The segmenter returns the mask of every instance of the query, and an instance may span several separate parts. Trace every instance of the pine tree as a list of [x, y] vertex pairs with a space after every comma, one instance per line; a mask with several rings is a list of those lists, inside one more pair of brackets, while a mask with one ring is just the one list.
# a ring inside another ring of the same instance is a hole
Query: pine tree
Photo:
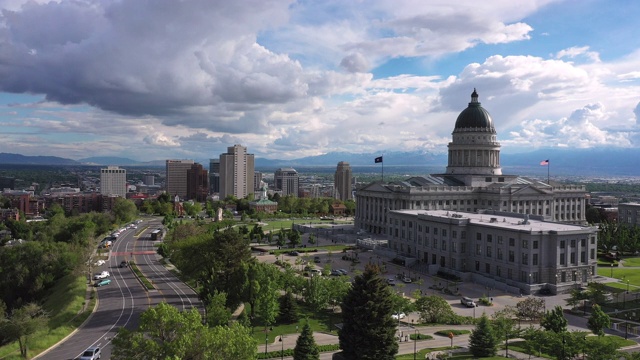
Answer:
[[379, 275], [379, 269], [375, 266], [368, 265], [362, 275], [356, 276], [352, 287], [346, 296], [342, 304], [343, 326], [339, 333], [339, 342], [345, 358], [364, 360], [393, 360], [398, 350], [398, 345], [395, 335], [397, 322], [392, 319], [393, 309], [393, 304], [391, 291], [384, 280]]
[[469, 349], [474, 357], [488, 357], [495, 356], [497, 352], [498, 339], [497, 339], [486, 315], [483, 314], [475, 329], [471, 332], [469, 343]]
[[303, 326], [302, 331], [296, 342], [293, 358], [295, 360], [319, 360], [319, 350], [314, 338], [310, 326], [307, 320]]
[[294, 323], [298, 321], [298, 312], [297, 305], [293, 296], [290, 292], [288, 292], [280, 298], [280, 303], [279, 320], [280, 322], [289, 324]]

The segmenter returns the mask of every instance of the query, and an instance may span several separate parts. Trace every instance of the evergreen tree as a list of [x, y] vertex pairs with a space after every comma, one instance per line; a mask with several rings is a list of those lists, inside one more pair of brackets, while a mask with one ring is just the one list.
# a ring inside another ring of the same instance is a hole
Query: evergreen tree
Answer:
[[469, 343], [469, 349], [474, 357], [491, 357], [496, 355], [498, 340], [494, 333], [493, 328], [491, 327], [487, 316], [483, 314], [477, 326], [471, 333]]
[[279, 320], [280, 322], [289, 324], [294, 323], [298, 321], [298, 310], [297, 305], [293, 296], [290, 292], [288, 292], [280, 298], [280, 305]]
[[391, 291], [384, 280], [380, 277], [378, 267], [368, 265], [362, 275], [356, 276], [352, 287], [346, 296], [342, 304], [343, 327], [339, 332], [339, 341], [344, 357], [349, 359], [368, 360], [393, 360], [398, 350], [398, 345], [395, 335], [397, 322], [392, 319], [393, 309], [393, 304]]
[[296, 342], [293, 358], [295, 360], [319, 360], [319, 350], [314, 338], [310, 326], [307, 320], [303, 326], [302, 331]]
[[547, 330], [552, 332], [559, 333], [566, 332], [568, 322], [564, 316], [562, 306], [556, 306], [553, 310], [547, 311], [541, 320], [540, 325]]

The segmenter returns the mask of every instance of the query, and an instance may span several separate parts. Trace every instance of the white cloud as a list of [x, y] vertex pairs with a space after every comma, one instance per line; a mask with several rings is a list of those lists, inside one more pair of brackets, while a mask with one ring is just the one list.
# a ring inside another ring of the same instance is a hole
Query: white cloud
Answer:
[[580, 56], [583, 56], [595, 62], [600, 62], [600, 57], [598, 52], [589, 51], [589, 46], [584, 46], [582, 47], [573, 47], [561, 50], [556, 54], [556, 58], [561, 59], [566, 57], [572, 59], [576, 58]]

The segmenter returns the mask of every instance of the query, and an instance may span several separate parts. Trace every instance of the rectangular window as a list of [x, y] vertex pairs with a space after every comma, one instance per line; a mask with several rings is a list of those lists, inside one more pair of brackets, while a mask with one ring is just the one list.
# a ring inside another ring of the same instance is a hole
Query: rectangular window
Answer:
[[527, 249], [528, 247], [528, 240], [523, 240], [522, 243], [522, 248]]
[[482, 245], [478, 244], [476, 246], [476, 255], [481, 255], [481, 246]]
[[515, 239], [513, 238], [509, 238], [509, 246], [513, 247], [514, 245], [515, 247]]
[[478, 261], [475, 262], [475, 267], [476, 271], [480, 271], [480, 262]]
[[466, 231], [461, 231], [461, 233], [460, 238], [462, 239], [466, 239]]
[[500, 266], [496, 266], [496, 274], [499, 278], [500, 277], [502, 276], [501, 272], [501, 268]]
[[437, 249], [437, 239], [434, 238], [433, 241], [432, 247], [436, 249]]
[[584, 247], [586, 246], [586, 239], [581, 239], [581, 246]]
[[453, 230], [452, 233], [452, 237], [453, 239], [457, 239], [457, 231]]
[[476, 240], [482, 240], [482, 234], [478, 232], [476, 235]]
[[562, 249], [566, 248], [566, 242], [565, 240], [561, 240], [560, 244], [560, 248]]
[[590, 259], [593, 260], [595, 259], [595, 249], [590, 249]]
[[575, 248], [576, 246], [576, 240], [574, 239], [572, 240], [571, 241], [571, 248]]
[[461, 253], [463, 253], [463, 255], [466, 251], [466, 243], [461, 243]]
[[535, 240], [534, 242], [533, 240], [533, 249], [538, 249], [538, 245], [539, 241]]
[[532, 265], [536, 266], [537, 264], [538, 266], [538, 254], [533, 254], [532, 263]]
[[573, 264], [576, 264], [576, 255], [575, 253], [571, 253], [570, 256], [571, 262], [569, 263]]
[[452, 242], [451, 245], [451, 251], [454, 253], [458, 252], [457, 251], [457, 246], [456, 242]]
[[438, 235], [438, 228], [434, 228], [433, 230], [433, 234], [436, 235]]
[[498, 245], [502, 245], [503, 244], [503, 240], [502, 236], [497, 236], [497, 241]]
[[581, 254], [581, 263], [585, 263], [586, 261], [586, 251], [582, 251]]
[[503, 255], [502, 250], [501, 248], [497, 248], [497, 259], [499, 260], [503, 260]]
[[490, 258], [491, 256], [492, 258], [492, 248], [491, 246], [487, 246], [486, 249], [486, 256]]
[[491, 270], [490, 272], [491, 267], [489, 263], [485, 263], [485, 272], [488, 274], [490, 274]]
[[508, 253], [509, 258], [508, 261], [513, 263], [514, 261], [515, 255], [514, 257], [514, 252], [513, 250], [509, 250], [509, 255]]
[[560, 255], [560, 265], [565, 265], [566, 263], [565, 256], [567, 256], [563, 253], [561, 254]]
[[430, 227], [429, 226], [425, 226], [425, 233], [428, 233], [426, 234], [430, 233]]
[[487, 242], [492, 242], [492, 236], [491, 234], [487, 234]]
[[447, 235], [447, 233], [446, 229], [442, 229], [441, 235], [444, 237], [448, 236]]
[[445, 251], [447, 250], [446, 241], [447, 240], [442, 240], [442, 243], [441, 250]]
[[513, 276], [513, 272], [511, 268], [508, 268], [507, 271], [507, 279], [512, 280]]
[[528, 254], [524, 253], [522, 253], [522, 262], [520, 262], [524, 265], [528, 265]]

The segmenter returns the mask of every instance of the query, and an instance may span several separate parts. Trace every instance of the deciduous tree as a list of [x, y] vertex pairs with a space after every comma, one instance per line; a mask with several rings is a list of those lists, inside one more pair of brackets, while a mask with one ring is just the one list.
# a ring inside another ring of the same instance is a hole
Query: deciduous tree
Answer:
[[593, 304], [593, 310], [591, 316], [588, 320], [587, 327], [596, 335], [600, 336], [604, 336], [604, 329], [611, 327], [611, 321], [609, 316], [601, 309], [599, 305]]
[[18, 341], [21, 356], [26, 359], [28, 355], [28, 348], [32, 338], [37, 331], [45, 327], [48, 317], [42, 308], [37, 303], [30, 303], [13, 310], [8, 317], [1, 319], [0, 324], [0, 329], [4, 338], [10, 341]]
[[449, 304], [445, 299], [435, 295], [431, 295], [427, 296], [421, 296], [415, 301], [414, 305], [416, 310], [419, 314], [421, 321], [425, 323], [443, 323], [450, 319], [454, 314]]
[[552, 310], [547, 312], [542, 318], [540, 324], [542, 327], [549, 331], [554, 331], [552, 332], [559, 333], [566, 332], [568, 323], [566, 318], [564, 316], [563, 310], [561, 306], [557, 306]]

